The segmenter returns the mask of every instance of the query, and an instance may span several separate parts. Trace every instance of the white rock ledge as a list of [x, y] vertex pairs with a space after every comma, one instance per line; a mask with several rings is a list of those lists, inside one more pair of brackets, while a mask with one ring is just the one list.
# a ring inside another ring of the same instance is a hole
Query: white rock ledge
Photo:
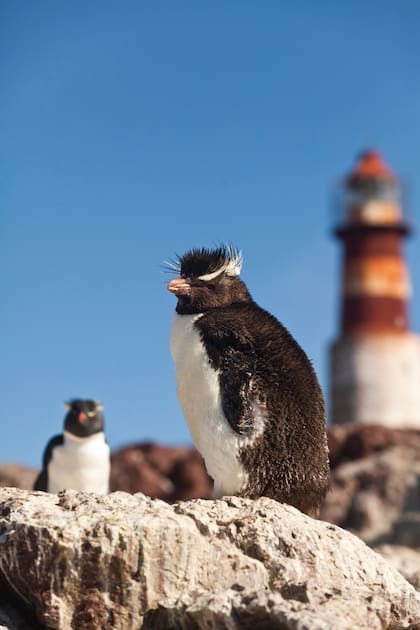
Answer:
[[68, 630], [109, 629], [249, 629], [339, 630], [420, 628], [420, 595], [393, 567], [356, 537], [336, 526], [308, 517], [291, 507], [263, 497], [256, 501], [229, 497], [219, 500], [197, 500], [171, 505], [142, 496], [117, 492], [104, 497], [88, 493], [68, 491], [53, 495], [10, 488], [0, 488], [0, 603], [13, 595], [16, 609], [43, 627]]

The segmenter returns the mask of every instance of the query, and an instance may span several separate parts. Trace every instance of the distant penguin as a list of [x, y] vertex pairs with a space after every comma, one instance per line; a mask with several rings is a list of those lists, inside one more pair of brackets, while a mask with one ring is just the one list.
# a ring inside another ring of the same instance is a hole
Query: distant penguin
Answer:
[[34, 490], [40, 490], [52, 493], [56, 493], [63, 489], [84, 490], [106, 495], [109, 491], [110, 465], [110, 450], [104, 436], [104, 420], [102, 410], [102, 404], [98, 401], [76, 399], [64, 404], [68, 410], [64, 423], [64, 432], [51, 438], [44, 451], [42, 469], [34, 485]]
[[329, 470], [324, 399], [313, 368], [305, 353], [284, 326], [272, 315], [258, 306], [239, 277], [242, 264], [242, 254], [230, 246], [214, 249], [193, 249], [169, 264], [168, 269], [181, 276], [169, 282], [167, 287], [178, 299], [171, 332], [171, 351], [175, 364], [178, 397], [195, 444], [204, 459], [208, 472], [213, 479], [217, 495], [236, 495], [253, 498], [265, 496], [290, 504], [309, 515], [316, 516], [328, 486]]

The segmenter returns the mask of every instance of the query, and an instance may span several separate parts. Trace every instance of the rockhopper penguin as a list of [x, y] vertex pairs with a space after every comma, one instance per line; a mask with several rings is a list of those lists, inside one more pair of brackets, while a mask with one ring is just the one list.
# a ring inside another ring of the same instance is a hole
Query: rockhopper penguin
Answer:
[[171, 332], [171, 351], [176, 369], [177, 393], [195, 445], [204, 458], [208, 472], [214, 481], [216, 495], [236, 495], [253, 498], [265, 496], [290, 504], [310, 515], [316, 516], [328, 486], [329, 472], [325, 404], [316, 375], [306, 354], [282, 324], [272, 315], [258, 306], [239, 277], [242, 263], [242, 255], [231, 246], [214, 249], [193, 249], [169, 265], [180, 277], [171, 281], [167, 287], [178, 299]]
[[84, 490], [104, 494], [109, 493], [110, 461], [110, 449], [105, 440], [102, 406], [99, 401], [77, 399], [64, 404], [68, 410], [64, 423], [64, 432], [51, 438], [44, 451], [42, 469], [34, 485], [34, 490], [40, 490], [52, 493], [56, 493], [64, 489]]

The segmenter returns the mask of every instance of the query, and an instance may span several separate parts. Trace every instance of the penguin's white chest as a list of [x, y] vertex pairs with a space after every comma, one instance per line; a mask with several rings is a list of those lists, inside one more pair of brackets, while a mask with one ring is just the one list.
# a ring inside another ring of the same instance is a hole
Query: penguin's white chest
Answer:
[[219, 382], [219, 372], [210, 365], [207, 353], [194, 322], [203, 315], [179, 315], [175, 313], [173, 321], [171, 337], [171, 353], [175, 363], [176, 371], [177, 394], [196, 447], [204, 458], [209, 475], [214, 479], [216, 494], [236, 494], [246, 485], [248, 476], [239, 459], [239, 450], [248, 440], [233, 431], [223, 413]]
[[91, 491], [101, 494], [107, 494], [109, 490], [110, 464], [110, 450], [108, 445], [105, 441], [103, 433], [99, 433], [87, 438], [78, 438], [66, 433], [63, 445], [55, 447], [52, 454], [52, 458], [48, 466], [48, 492], [56, 493], [64, 489]]

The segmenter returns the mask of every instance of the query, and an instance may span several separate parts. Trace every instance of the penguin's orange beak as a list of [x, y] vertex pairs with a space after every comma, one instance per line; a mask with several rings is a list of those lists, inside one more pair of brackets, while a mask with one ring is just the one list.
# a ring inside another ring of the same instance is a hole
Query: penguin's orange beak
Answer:
[[79, 423], [83, 425], [87, 420], [87, 416], [84, 412], [80, 412], [78, 417]]
[[172, 293], [176, 295], [190, 295], [191, 291], [191, 286], [189, 282], [187, 282], [185, 278], [176, 278], [167, 285], [167, 289]]

